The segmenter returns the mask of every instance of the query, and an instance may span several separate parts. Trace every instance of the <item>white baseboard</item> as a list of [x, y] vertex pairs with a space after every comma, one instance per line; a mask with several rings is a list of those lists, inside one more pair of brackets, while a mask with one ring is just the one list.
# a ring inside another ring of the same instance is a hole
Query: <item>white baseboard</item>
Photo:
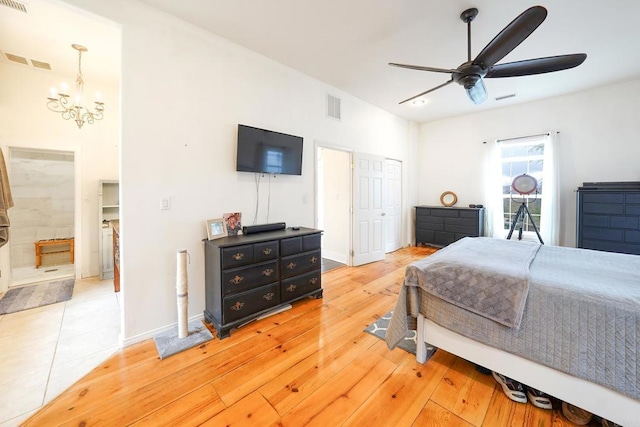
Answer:
[[[166, 326], [149, 331], [124, 339], [121, 333], [119, 337], [119, 342], [120, 348], [124, 348], [133, 345], [151, 338], [158, 334], [172, 329], [177, 327], [177, 320], [176, 322]], [[193, 316], [188, 319], [188, 322], [205, 319], [203, 313]]]

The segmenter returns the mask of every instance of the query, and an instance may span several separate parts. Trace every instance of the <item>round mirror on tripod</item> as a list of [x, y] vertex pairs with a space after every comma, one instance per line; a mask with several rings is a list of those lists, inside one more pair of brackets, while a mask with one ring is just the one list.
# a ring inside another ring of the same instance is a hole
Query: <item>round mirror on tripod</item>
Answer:
[[511, 187], [518, 193], [522, 195], [527, 195], [537, 191], [538, 183], [536, 179], [532, 176], [526, 174], [522, 174], [517, 176], [513, 179]]
[[[512, 219], [510, 230], [506, 239], [511, 239], [513, 232], [517, 226], [518, 230], [518, 240], [522, 240], [524, 222], [525, 220], [525, 215], [529, 220], [531, 226], [535, 232], [541, 244], [544, 244], [536, 225], [527, 206], [527, 201], [525, 197], [522, 197], [521, 205], [517, 212]], [[511, 188], [522, 196], [526, 196], [535, 192], [537, 199], [538, 182], [534, 177], [526, 174], [522, 174], [515, 177], [512, 182]]]

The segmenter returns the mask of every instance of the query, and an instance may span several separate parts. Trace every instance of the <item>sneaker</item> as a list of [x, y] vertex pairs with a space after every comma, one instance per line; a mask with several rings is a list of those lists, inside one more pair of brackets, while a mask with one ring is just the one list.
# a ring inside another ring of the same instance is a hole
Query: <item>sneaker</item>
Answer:
[[552, 403], [550, 397], [545, 393], [531, 387], [525, 385], [526, 394], [530, 402], [535, 406], [539, 408], [546, 409], [552, 409]]
[[514, 380], [492, 371], [492, 375], [498, 384], [502, 386], [503, 391], [508, 398], [516, 402], [521, 403], [527, 403], [527, 398], [524, 391], [522, 384]]

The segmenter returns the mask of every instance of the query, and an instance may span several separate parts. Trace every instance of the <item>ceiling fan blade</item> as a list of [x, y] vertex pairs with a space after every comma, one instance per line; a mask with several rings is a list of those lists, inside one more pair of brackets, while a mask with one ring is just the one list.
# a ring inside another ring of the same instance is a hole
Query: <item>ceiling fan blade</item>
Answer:
[[453, 73], [457, 71], [454, 69], [446, 69], [430, 67], [421, 66], [404, 64], [393, 63], [389, 63], [390, 66], [393, 66], [403, 68], [423, 71], [427, 71], [445, 73]]
[[526, 10], [516, 18], [508, 25], [490, 42], [485, 47], [472, 62], [474, 65], [478, 65], [484, 68], [488, 68], [492, 66], [502, 59], [529, 36], [545, 19], [547, 15], [547, 10], [541, 6], [535, 6]]
[[472, 101], [475, 105], [485, 102], [488, 96], [487, 93], [486, 88], [481, 78], [477, 80], [474, 86], [470, 88], [465, 88], [468, 96]]
[[525, 60], [502, 64], [497, 64], [489, 68], [485, 78], [513, 77], [539, 74], [558, 71], [573, 68], [583, 63], [588, 55], [581, 53], [579, 54], [571, 54], [540, 58]]
[[442, 84], [428, 90], [412, 97], [400, 102], [399, 104], [402, 104], [411, 101], [429, 93], [441, 88], [453, 82], [453, 79], [450, 80]]

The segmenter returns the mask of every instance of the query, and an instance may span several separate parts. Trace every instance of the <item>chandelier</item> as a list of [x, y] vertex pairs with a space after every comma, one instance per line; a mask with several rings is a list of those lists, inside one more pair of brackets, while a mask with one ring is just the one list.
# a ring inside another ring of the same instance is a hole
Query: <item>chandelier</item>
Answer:
[[78, 74], [76, 80], [76, 88], [75, 99], [71, 105], [70, 101], [70, 97], [68, 93], [66, 84], [62, 84], [60, 93], [54, 86], [51, 90], [50, 96], [48, 98], [47, 106], [50, 110], [61, 114], [63, 119], [67, 120], [74, 119], [79, 129], [86, 123], [93, 124], [95, 120], [103, 120], [104, 103], [100, 99], [100, 93], [96, 95], [95, 107], [93, 111], [82, 105], [83, 97], [84, 82], [81, 67], [81, 63], [82, 53], [88, 50], [85, 46], [74, 44], [70, 45], [78, 51]]

